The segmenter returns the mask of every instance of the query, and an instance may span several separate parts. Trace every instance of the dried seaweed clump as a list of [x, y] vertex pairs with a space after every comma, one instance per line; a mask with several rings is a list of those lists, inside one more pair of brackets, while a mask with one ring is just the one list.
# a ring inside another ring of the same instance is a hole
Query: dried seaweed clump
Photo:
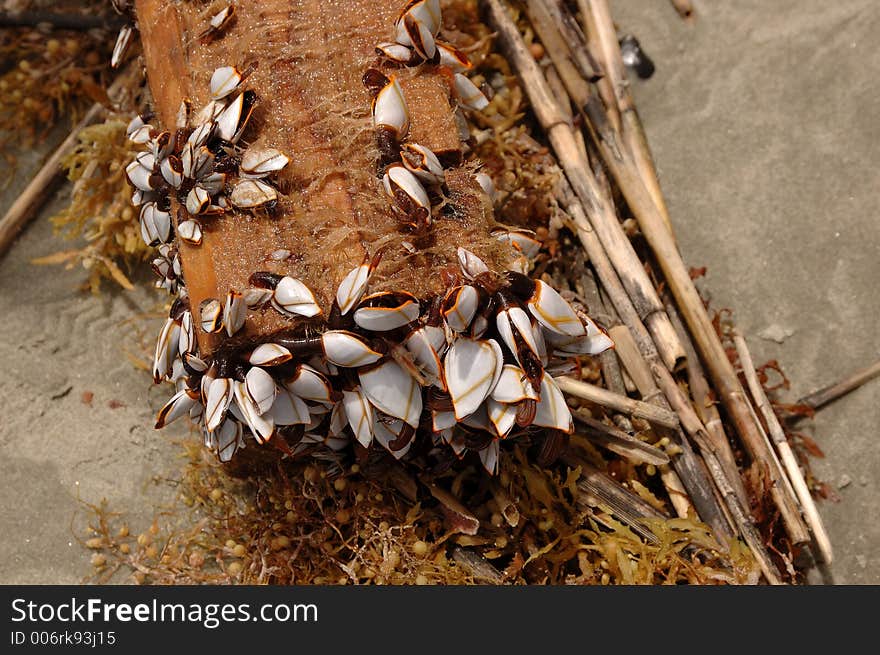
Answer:
[[[756, 578], [754, 562], [747, 550], [735, 543], [727, 553], [716, 543], [705, 526], [687, 518], [650, 523], [657, 543], [646, 543], [628, 527], [607, 517], [576, 509], [578, 469], [553, 470], [536, 466], [522, 449], [503, 453], [499, 478], [490, 480], [474, 466], [415, 481], [400, 469], [306, 462], [271, 463], [232, 475], [193, 440], [184, 443], [188, 463], [179, 484], [179, 502], [137, 535], [103, 504], [90, 507], [94, 516], [83, 544], [92, 550], [93, 581], [103, 582], [126, 573], [138, 584], [461, 584], [465, 583], [546, 584], [742, 583]], [[460, 498], [474, 513], [457, 514], [449, 496]], [[460, 556], [463, 552], [483, 561], [486, 570], [476, 569]], [[462, 534], [463, 525], [475, 520], [480, 528], [473, 534]]]
[[105, 29], [86, 32], [58, 30], [46, 34], [35, 28], [0, 29], [0, 58], [12, 65], [0, 74], [0, 148], [13, 139], [26, 145], [44, 137], [60, 118], [65, 116], [74, 124], [86, 108], [95, 102], [106, 102], [105, 86], [109, 69], [109, 59], [114, 39]]
[[65, 264], [68, 269], [79, 263], [90, 272], [87, 284], [93, 293], [99, 292], [102, 279], [111, 279], [124, 288], [131, 289], [133, 285], [124, 271], [130, 271], [135, 264], [147, 260], [150, 252], [141, 237], [138, 219], [130, 204], [130, 188], [125, 179], [124, 165], [133, 157], [133, 151], [125, 133], [127, 120], [119, 116], [112, 116], [102, 123], [87, 127], [79, 134], [79, 144], [62, 162], [73, 185], [70, 204], [51, 219], [57, 232], [69, 239], [85, 239], [86, 243], [83, 247], [64, 251], [35, 260], [39, 264]]

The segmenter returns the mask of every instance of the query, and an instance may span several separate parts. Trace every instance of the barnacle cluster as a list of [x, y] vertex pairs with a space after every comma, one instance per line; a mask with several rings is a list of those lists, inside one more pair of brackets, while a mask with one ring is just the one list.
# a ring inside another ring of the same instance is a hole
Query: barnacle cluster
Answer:
[[[573, 431], [571, 414], [552, 376], [571, 370], [570, 358], [599, 353], [612, 345], [605, 332], [546, 283], [515, 271], [495, 271], [468, 249], [458, 248], [459, 272], [451, 274], [446, 294], [422, 300], [402, 290], [370, 292], [370, 279], [380, 257], [369, 258], [340, 279], [332, 306], [321, 308], [305, 282], [294, 278], [255, 270], [248, 289], [230, 289], [225, 299], [210, 298], [191, 308], [174, 242], [171, 199], [178, 200], [177, 238], [197, 246], [202, 240], [201, 221], [235, 208], [250, 210], [275, 202], [278, 191], [264, 178], [286, 166], [288, 158], [278, 151], [242, 152], [237, 145], [256, 99], [242, 87], [248, 74], [230, 66], [218, 68], [211, 78], [211, 101], [191, 119], [189, 106], [181, 106], [176, 132], [159, 132], [141, 117], [128, 126], [129, 139], [146, 147], [127, 168], [145, 242], [160, 249], [154, 264], [161, 286], [177, 296], [157, 342], [153, 367], [154, 381], [172, 381], [178, 390], [158, 414], [157, 429], [187, 414], [201, 428], [206, 445], [226, 462], [252, 437], [259, 444], [271, 443], [289, 456], [308, 450], [327, 456], [355, 442], [368, 449], [375, 441], [396, 458], [442, 460], [475, 451], [487, 472], [497, 472], [500, 441], [539, 427], [556, 436]], [[395, 23], [395, 42], [378, 44], [379, 64], [365, 72], [364, 82], [373, 93], [372, 114], [379, 149], [383, 186], [404, 229], [418, 234], [431, 228], [432, 200], [443, 195], [444, 170], [437, 156], [426, 146], [407, 141], [410, 118], [405, 95], [390, 69], [432, 63], [451, 72], [459, 109], [480, 110], [490, 102], [464, 74], [472, 65], [461, 51], [436, 39], [442, 21], [438, 0], [408, 2]], [[313, 336], [280, 334], [251, 348], [200, 356], [198, 332], [235, 334], [245, 326], [248, 311], [265, 307], [292, 318], [326, 317], [325, 330]], [[497, 235], [521, 261], [537, 251], [539, 244], [525, 232], [505, 231]], [[485, 175], [477, 180], [490, 193], [491, 182]]]

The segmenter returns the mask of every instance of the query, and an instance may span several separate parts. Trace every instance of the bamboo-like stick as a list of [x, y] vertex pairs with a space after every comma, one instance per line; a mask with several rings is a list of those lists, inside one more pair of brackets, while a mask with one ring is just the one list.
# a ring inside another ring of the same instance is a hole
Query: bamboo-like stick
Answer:
[[[582, 164], [576, 139], [533, 57], [527, 50], [517, 29], [499, 0], [480, 0], [488, 11], [489, 22], [499, 34], [500, 43], [507, 50], [508, 58], [523, 80], [525, 89], [531, 100], [533, 109], [554, 148], [573, 187], [593, 220], [596, 230], [643, 321], [654, 338], [665, 364], [672, 369], [684, 355], [684, 351], [663, 308], [656, 291], [618, 220], [611, 199], [603, 194], [596, 180]], [[565, 82], [565, 77], [557, 65], [557, 70]]]
[[775, 445], [784, 468], [799, 500], [807, 523], [813, 535], [818, 556], [828, 565], [832, 562], [833, 556], [831, 543], [815, 503], [783, 429], [758, 378], [746, 341], [740, 334], [735, 334], [734, 340], [746, 380], [753, 398], [766, 423], [770, 435]]
[[[564, 121], [564, 116], [533, 59], [526, 49], [517, 29], [500, 3], [495, 1], [484, 3], [489, 6], [490, 15], [489, 19], [502, 38], [502, 43], [508, 50], [508, 57], [522, 79], [537, 116], [547, 132], [567, 175], [581, 202], [595, 210], [593, 225], [603, 244], [598, 249], [612, 258], [627, 250], [638, 260], [614, 213], [610, 198], [596, 178], [588, 175], [584, 167], [579, 164], [576, 145]], [[703, 518], [721, 535], [729, 535], [729, 525], [723, 512], [710, 490], [710, 485], [685, 439], [679, 438], [684, 455], [676, 464]], [[684, 353], [676, 335], [671, 341], [654, 330], [652, 334], [656, 348], [652, 344], [651, 349], [655, 355], [662, 345], [673, 342]], [[620, 267], [615, 262], [617, 272], [608, 276], [625, 283], [633, 269], [622, 262]], [[634, 299], [643, 287], [631, 285], [623, 295], [629, 308], [638, 304]], [[568, 69], [567, 78], [585, 83], [570, 70], [570, 63], [561, 57], [556, 57], [560, 69]], [[666, 370], [665, 388], [673, 392], [678, 389]], [[651, 326], [650, 319], [661, 315], [670, 326], [664, 313], [651, 315], [646, 322]], [[626, 323], [640, 323], [643, 316], [639, 315]], [[645, 274], [640, 262], [635, 265], [638, 273]], [[677, 358], [672, 362], [665, 360], [666, 367], [672, 368]], [[651, 293], [656, 293], [648, 278], [647, 283]], [[592, 260], [595, 253], [588, 251]], [[614, 300], [616, 306], [622, 300]]]
[[[668, 371], [661, 362], [655, 345], [645, 327], [641, 322], [606, 253], [593, 230], [582, 207], [577, 201], [567, 184], [563, 180], [564, 203], [572, 219], [572, 227], [587, 252], [600, 280], [624, 323], [632, 330], [641, 354], [649, 364], [652, 374], [656, 379], [665, 381], [663, 388], [664, 393], [671, 394], [676, 392], [677, 388]], [[683, 453], [674, 460], [675, 467], [693, 501], [699, 516], [716, 530], [719, 535], [728, 535], [726, 517], [710, 489], [711, 484], [699, 464], [686, 439], [680, 434], [673, 434]], [[656, 386], [652, 384], [640, 390], [668, 410], [669, 406], [666, 397], [656, 395]], [[682, 510], [683, 503], [679, 502], [676, 510]]]
[[[613, 340], [615, 336], [611, 333], [620, 325], [618, 318], [609, 311], [601, 297], [597, 284], [589, 269], [581, 278], [584, 298], [586, 302], [590, 316], [606, 327]], [[623, 395], [627, 393], [620, 362], [616, 353], [615, 349], [609, 349], [599, 355], [599, 360], [606, 387], [612, 392]], [[621, 414], [614, 414], [613, 419], [620, 429], [629, 432], [633, 431], [632, 425], [628, 417]], [[584, 260], [584, 254], [581, 250], [576, 256], [576, 260]]]
[[[572, 202], [566, 205], [573, 220], [572, 226], [578, 235], [610, 299], [621, 315], [622, 320], [633, 329], [637, 344], [645, 359], [654, 363], [651, 369], [657, 378], [667, 380], [663, 392], [674, 395], [677, 388], [666, 370], [661, 366], [652, 341], [644, 327], [640, 322], [598, 239], [590, 226], [582, 207], [572, 197]], [[757, 560], [766, 579], [771, 583], [779, 583], [778, 573], [748, 512], [747, 505], [740, 503], [708, 441], [704, 439], [700, 443], [706, 465], [729, 510], [730, 516]], [[670, 493], [670, 497], [679, 515], [686, 515], [688, 510], [688, 496], [682, 492], [675, 495], [675, 488], [685, 488], [674, 471], [661, 469], [661, 477]], [[687, 425], [692, 428], [699, 425], [699, 420], [690, 419]], [[696, 429], [696, 438], [700, 440], [705, 431]], [[772, 496], [779, 506], [779, 494]], [[700, 515], [707, 512], [704, 506]]]
[[452, 550], [452, 559], [468, 571], [477, 582], [482, 581], [497, 585], [503, 583], [503, 575], [490, 562], [474, 551], [460, 546], [455, 546]]
[[658, 466], [669, 464], [670, 458], [664, 451], [645, 443], [625, 432], [597, 420], [578, 410], [573, 410], [572, 414], [576, 420], [587, 428], [585, 435], [588, 439], [609, 450], [637, 464], [651, 464]]
[[558, 386], [563, 392], [580, 399], [595, 403], [613, 410], [625, 413], [631, 416], [644, 419], [654, 424], [669, 428], [676, 428], [679, 424], [677, 416], [666, 409], [611, 392], [606, 389], [566, 376], [561, 376], [555, 379]]
[[674, 509], [679, 517], [686, 517], [695, 511], [685, 488], [679, 476], [671, 466], [660, 467], [660, 477], [666, 489]]
[[[602, 50], [604, 44], [598, 39], [598, 29], [595, 23], [593, 14], [586, 5], [579, 0], [579, 6], [582, 30], [586, 37], [588, 45], [598, 61], [609, 61], [608, 57]], [[605, 109], [609, 121], [617, 131], [622, 129], [622, 121], [615, 98], [615, 93], [611, 77], [606, 74], [596, 82], [596, 87]]]
[[615, 344], [615, 350], [618, 354], [627, 372], [642, 395], [642, 399], [646, 402], [652, 402], [662, 393], [655, 383], [654, 377], [649, 367], [639, 351], [630, 331], [624, 325], [612, 330], [612, 338]]
[[580, 11], [592, 13], [592, 24], [596, 31], [595, 36], [600, 45], [601, 59], [612, 89], [618, 112], [620, 116], [622, 137], [631, 154], [646, 187], [671, 232], [673, 232], [670, 216], [659, 182], [656, 169], [642, 124], [637, 112], [628, 83], [616, 33], [607, 0], [579, 0]]
[[[795, 500], [783, 487], [784, 479], [781, 469], [773, 465], [773, 451], [763, 437], [759, 422], [754, 419], [743, 389], [729, 360], [669, 230], [637, 172], [637, 167], [607, 120], [595, 96], [588, 94], [583, 103], [573, 98], [586, 117], [594, 141], [639, 223], [643, 234], [651, 247], [713, 379], [716, 388], [736, 429], [753, 460], [768, 463], [768, 469], [790, 537], [798, 544], [806, 535], [805, 527], [800, 519]], [[557, 153], [578, 196], [584, 201], [576, 178], [565, 165], [568, 154], [564, 148], [557, 148]], [[582, 87], [572, 80], [570, 85], [564, 70], [560, 70], [560, 75], [569, 90], [583, 95]], [[593, 224], [609, 255], [613, 255], [613, 248], [605, 239], [600, 229], [601, 222], [593, 220]], [[532, 103], [543, 99], [537, 94]], [[591, 210], [586, 201], [584, 209]], [[549, 55], [550, 48], [544, 43]], [[531, 93], [528, 83], [525, 88]]]
[[46, 161], [5, 214], [0, 220], [0, 258], [4, 255], [26, 223], [36, 215], [37, 211], [51, 196], [51, 192], [62, 179], [61, 160], [76, 147], [79, 134], [86, 127], [97, 121], [104, 111], [103, 105], [95, 102], [69, 134]]
[[817, 410], [858, 388], [869, 381], [880, 376], [880, 361], [873, 364], [854, 373], [840, 381], [805, 396], [798, 400], [797, 404], [805, 405]]
[[689, 386], [696, 412], [706, 428], [708, 435], [712, 441], [714, 450], [729, 482], [733, 488], [742, 507], [749, 508], [748, 496], [742, 481], [733, 451], [728, 440], [716, 402], [712, 397], [709, 385], [695, 348], [668, 293], [663, 296], [668, 314], [687, 353], [686, 363]]
[[[583, 77], [590, 82], [596, 82], [606, 74], [591, 51], [585, 35], [565, 4], [563, 0], [537, 0], [546, 10], [547, 16], [553, 21], [563, 38], [569, 45], [572, 60]], [[527, 0], [527, 7], [536, 4], [536, 0]]]
[[651, 543], [658, 543], [658, 537], [644, 524], [644, 519], [664, 519], [668, 517], [643, 500], [639, 496], [622, 486], [610, 477], [574, 455], [570, 454], [564, 456], [564, 460], [569, 466], [581, 468], [581, 477], [576, 484], [580, 492], [575, 500], [582, 509], [597, 507], [611, 514], [629, 526], [643, 538]]

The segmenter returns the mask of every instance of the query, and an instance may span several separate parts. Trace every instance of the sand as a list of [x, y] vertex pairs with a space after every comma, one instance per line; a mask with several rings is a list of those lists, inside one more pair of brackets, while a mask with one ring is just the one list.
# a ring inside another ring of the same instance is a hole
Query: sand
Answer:
[[[693, 26], [681, 21], [668, 2], [615, 0], [611, 6], [618, 25], [636, 34], [658, 67], [652, 80], [634, 82], [634, 93], [655, 155], [681, 247], [690, 266], [708, 266], [708, 274], [701, 282], [716, 307], [730, 307], [758, 362], [778, 358], [793, 383], [785, 398], [792, 400], [880, 358], [877, 334], [880, 310], [875, 287], [880, 279], [880, 240], [873, 205], [880, 182], [880, 79], [880, 52], [874, 46], [880, 23], [873, 0], [711, 3], [694, 1], [700, 15]], [[29, 260], [70, 246], [53, 237], [47, 218], [66, 200], [63, 189], [0, 262], [0, 304], [3, 308], [0, 353], [4, 374], [0, 387], [0, 491], [0, 583], [77, 583], [90, 573], [89, 554], [73, 540], [72, 525], [80, 535], [85, 515], [77, 498], [96, 503], [105, 496], [112, 507], [129, 512], [134, 530], [147, 527], [157, 508], [173, 499], [179, 449], [171, 443], [185, 434], [183, 425], [153, 432], [151, 420], [165, 393], [152, 387], [148, 374], [132, 367], [123, 352], [136, 344], [130, 320], [136, 313], [156, 310], [157, 296], [143, 289], [94, 297], [76, 291], [86, 272], [32, 266]], [[880, 380], [825, 409], [805, 429], [827, 453], [814, 467], [838, 492], [842, 502], [820, 504], [836, 551], [835, 580], [844, 583], [880, 583], [880, 518], [877, 506], [880, 454], [875, 444], [880, 415]], [[5, 210], [48, 146], [21, 155], [19, 175], [0, 194], [0, 212]], [[159, 329], [159, 315], [147, 322], [151, 331]], [[91, 405], [82, 402], [85, 391], [93, 394]]]

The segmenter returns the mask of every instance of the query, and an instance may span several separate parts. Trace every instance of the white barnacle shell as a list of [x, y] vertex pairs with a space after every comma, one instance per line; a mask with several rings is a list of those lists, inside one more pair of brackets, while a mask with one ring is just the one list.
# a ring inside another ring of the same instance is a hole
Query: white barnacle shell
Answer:
[[171, 374], [173, 366], [173, 362], [179, 346], [180, 325], [178, 321], [168, 318], [164, 324], [157, 340], [153, 361], [153, 374], [154, 382], [157, 383], [166, 378]]
[[188, 414], [193, 406], [199, 399], [199, 392], [184, 388], [180, 390], [162, 407], [158, 413], [155, 425], [155, 429], [159, 429], [171, 423], [182, 416]]
[[423, 405], [420, 385], [405, 369], [391, 358], [374, 367], [360, 370], [358, 375], [363, 392], [375, 408], [391, 416], [402, 420], [414, 428], [418, 427]]
[[246, 319], [247, 307], [242, 294], [232, 288], [227, 295], [223, 315], [223, 322], [226, 329], [227, 335], [231, 337], [243, 327]]
[[563, 299], [551, 286], [541, 280], [535, 280], [535, 290], [527, 305], [530, 312], [539, 322], [543, 327], [552, 332], [566, 336], [577, 337], [585, 335], [586, 331], [584, 326], [577, 314], [568, 302]]
[[526, 378], [525, 372], [520, 367], [509, 364], [503, 366], [501, 374], [497, 383], [491, 393], [491, 398], [500, 403], [507, 404], [515, 404], [525, 399], [538, 400], [538, 395]]
[[275, 400], [277, 389], [274, 380], [271, 375], [261, 368], [254, 366], [247, 373], [245, 377], [245, 389], [256, 410], [259, 415], [266, 413], [272, 406]]
[[343, 330], [328, 330], [322, 334], [322, 347], [327, 361], [337, 366], [345, 368], [355, 368], [374, 363], [382, 357], [381, 353], [375, 351], [359, 335]]
[[573, 432], [573, 423], [570, 411], [565, 401], [563, 394], [549, 373], [545, 372], [542, 379], [540, 393], [540, 400], [537, 405], [536, 413], [532, 425], [556, 429], [568, 433]]
[[210, 82], [210, 89], [212, 100], [219, 100], [229, 95], [238, 89], [244, 78], [241, 72], [234, 66], [224, 66], [216, 69], [213, 73]]
[[228, 378], [217, 378], [210, 381], [210, 385], [207, 390], [207, 396], [205, 404], [205, 426], [209, 432], [215, 431], [223, 421], [233, 397], [233, 388], [236, 382]]
[[[415, 297], [403, 292], [394, 293], [380, 292], [364, 299], [363, 305], [355, 311], [353, 317], [356, 324], [363, 329], [373, 331], [386, 331], [395, 329], [418, 319], [421, 307]], [[388, 302], [382, 302], [380, 306], [369, 306], [374, 299], [381, 301], [386, 298], [390, 298]]]
[[514, 230], [502, 229], [492, 231], [492, 234], [497, 240], [508, 244], [514, 249], [530, 259], [534, 259], [540, 251], [542, 243], [535, 237], [535, 233], [529, 230], [519, 229]]
[[222, 318], [223, 312], [223, 308], [221, 302], [216, 299], [205, 299], [201, 304], [199, 309], [200, 315], [200, 323], [202, 330], [208, 333], [215, 333], [220, 331], [223, 326]]
[[372, 427], [373, 423], [373, 411], [370, 403], [359, 387], [350, 391], [343, 391], [343, 398], [342, 402], [348, 422], [357, 441], [364, 447], [369, 447], [373, 437]]
[[440, 64], [449, 67], [455, 73], [464, 73], [472, 68], [472, 64], [465, 54], [450, 44], [438, 41], [435, 42], [440, 55]]
[[396, 43], [384, 42], [376, 45], [376, 52], [390, 61], [401, 64], [408, 64], [412, 62], [412, 51], [409, 47]]
[[231, 193], [230, 198], [232, 204], [241, 209], [252, 209], [260, 207], [277, 199], [277, 193], [273, 187], [259, 179], [243, 179], [236, 184]]
[[489, 475], [493, 475], [497, 474], [499, 451], [499, 443], [497, 439], [493, 439], [487, 446], [478, 452], [482, 465]]
[[176, 189], [180, 188], [184, 180], [182, 164], [180, 160], [175, 156], [171, 155], [162, 160], [160, 166], [160, 172], [167, 183]]
[[476, 313], [479, 302], [479, 295], [476, 288], [470, 285], [464, 285], [450, 289], [445, 296], [442, 306], [441, 312], [450, 328], [456, 332], [464, 332], [470, 325]]
[[192, 245], [200, 245], [202, 241], [202, 230], [200, 225], [196, 220], [189, 219], [178, 224], [177, 231], [178, 236], [184, 241]]
[[429, 184], [442, 184], [446, 178], [443, 168], [435, 154], [430, 148], [417, 143], [403, 143], [401, 147], [401, 161], [406, 168], [420, 179]]
[[150, 246], [156, 246], [160, 244], [167, 243], [171, 237], [171, 217], [169, 213], [158, 209], [155, 202], [150, 202], [142, 205], [139, 218], [142, 238], [145, 243]]
[[409, 130], [409, 110], [402, 90], [397, 79], [392, 76], [387, 84], [381, 89], [372, 102], [372, 113], [374, 128], [388, 128], [392, 130], [398, 140], [402, 139]]
[[421, 207], [430, 208], [430, 201], [424, 188], [416, 176], [401, 164], [392, 164], [387, 168], [383, 178], [383, 185], [386, 192], [389, 196], [393, 198], [397, 190], [402, 190], [417, 206]]
[[133, 25], [124, 25], [119, 32], [111, 56], [111, 68], [117, 68], [124, 58], [127, 51], [130, 45], [133, 32]]
[[432, 326], [424, 326], [413, 331], [405, 338], [404, 345], [411, 355], [419, 371], [428, 383], [445, 390], [445, 385], [442, 378], [442, 363], [440, 357], [445, 341], [445, 336], [442, 329]]
[[461, 105], [466, 108], [479, 111], [488, 106], [489, 101], [478, 87], [467, 77], [461, 73], [454, 74], [454, 89]]
[[282, 387], [277, 389], [277, 394], [271, 407], [268, 411], [273, 420], [275, 425], [305, 425], [309, 423], [311, 419], [308, 407], [304, 401], [288, 390]]
[[457, 256], [460, 266], [462, 272], [465, 277], [472, 280], [481, 274], [489, 272], [489, 268], [481, 258], [465, 248], [459, 247], [457, 250]]
[[243, 419], [250, 429], [258, 443], [263, 444], [270, 440], [275, 431], [275, 425], [274, 420], [270, 413], [261, 415], [256, 405], [247, 393], [247, 389], [246, 382], [233, 382], [234, 393], [235, 401]]
[[[137, 189], [146, 192], [154, 189], [151, 179], [152, 173], [152, 165], [148, 167], [138, 158], [133, 161], [126, 166], [126, 175], [130, 183]], [[149, 158], [153, 159], [151, 153]]]
[[202, 213], [207, 209], [210, 204], [210, 194], [203, 188], [197, 185], [192, 188], [187, 194], [185, 204], [187, 212], [191, 215], [197, 215]]
[[227, 420], [213, 433], [214, 445], [218, 457], [221, 462], [229, 462], [237, 451], [245, 447], [243, 436], [243, 428], [241, 424], [235, 421]]
[[284, 386], [292, 393], [301, 398], [313, 402], [328, 403], [332, 402], [332, 387], [328, 379], [321, 373], [312, 367], [301, 363], [292, 377], [284, 382]]
[[343, 279], [338, 286], [336, 294], [336, 301], [342, 315], [347, 314], [362, 297], [366, 289], [373, 267], [368, 261], [351, 270]]
[[[506, 346], [520, 364], [520, 351], [518, 345], [520, 341], [533, 352], [536, 360], [540, 358], [531, 323], [525, 311], [519, 307], [513, 306], [498, 312], [496, 316], [496, 328]], [[515, 338], [515, 334], [520, 336], [519, 340]]]
[[242, 157], [239, 171], [242, 177], [247, 178], [260, 178], [265, 177], [282, 169], [289, 163], [289, 158], [278, 150], [273, 148], [261, 149], [257, 149], [251, 148], [246, 151]]
[[442, 24], [442, 17], [440, 5], [440, 0], [416, 0], [408, 3], [395, 22], [397, 42], [406, 45], [412, 45], [409, 35], [404, 24], [406, 16], [423, 25], [433, 35], [437, 34]]
[[293, 357], [290, 351], [283, 346], [273, 343], [264, 343], [256, 347], [251, 353], [248, 359], [249, 363], [255, 366], [269, 367], [279, 365], [289, 361]]
[[322, 313], [312, 293], [304, 283], [299, 280], [286, 275], [278, 283], [273, 293], [271, 304], [279, 312], [290, 315], [297, 315], [309, 318]]
[[495, 340], [480, 340], [463, 337], [458, 337], [449, 348], [444, 361], [445, 378], [454, 409], [456, 418], [460, 420], [475, 412], [489, 395], [500, 377], [503, 365], [503, 353]]

